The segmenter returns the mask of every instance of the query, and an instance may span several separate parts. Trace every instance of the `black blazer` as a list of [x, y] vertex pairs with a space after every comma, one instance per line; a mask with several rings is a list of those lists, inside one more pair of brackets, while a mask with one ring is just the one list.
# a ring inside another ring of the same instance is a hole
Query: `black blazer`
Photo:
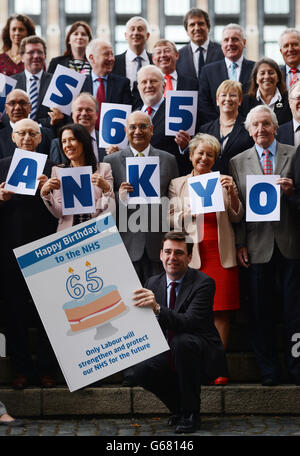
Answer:
[[293, 121], [291, 120], [281, 125], [280, 125], [277, 131], [276, 138], [280, 143], [294, 146], [294, 134]]
[[[276, 114], [279, 125], [281, 125], [291, 120], [292, 119], [292, 115], [289, 104], [288, 97], [288, 92], [285, 92], [282, 96], [281, 103], [276, 103], [274, 110], [275, 115]], [[245, 95], [240, 109], [242, 115], [245, 119], [250, 110], [256, 106], [264, 104], [255, 97]]]
[[216, 378], [222, 372], [227, 373], [227, 367], [224, 349], [219, 335], [213, 321], [213, 299], [215, 291], [215, 284], [214, 280], [202, 272], [189, 267], [187, 272], [183, 279], [175, 304], [174, 310], [167, 308], [167, 293], [166, 274], [164, 273], [150, 278], [145, 284], [145, 288], [152, 290], [155, 295], [156, 300], [160, 305], [160, 312], [158, 317], [158, 321], [163, 331], [171, 330], [177, 333], [189, 333], [195, 335], [199, 341], [199, 345], [203, 351], [203, 358], [205, 373], [210, 378]]
[[[8, 157], [13, 155], [15, 150], [16, 146], [12, 139], [12, 128], [9, 122], [4, 128], [0, 130], [0, 158]], [[36, 150], [37, 152], [49, 155], [50, 150], [51, 140], [55, 137], [51, 128], [41, 127], [42, 139], [41, 143], [38, 145]]]
[[[48, 113], [50, 110], [50, 108], [43, 105], [42, 104], [47, 90], [53, 75], [47, 72], [43, 71], [40, 83], [40, 86], [38, 98], [37, 112], [36, 121], [46, 127], [50, 127], [50, 119]], [[12, 77], [17, 80], [16, 89], [18, 88], [24, 90], [26, 93], [26, 79], [25, 72], [17, 74]]]
[[[127, 50], [124, 53], [116, 55], [115, 58], [115, 63], [113, 68], [112, 73], [125, 77], [127, 76], [126, 73], [126, 59], [125, 59]], [[152, 54], [148, 52], [146, 52], [149, 59], [149, 63], [152, 64]]]
[[47, 71], [52, 74], [54, 73], [57, 66], [59, 64], [66, 67], [69, 67], [69, 62], [73, 59], [69, 56], [57, 56], [59, 57], [52, 58], [49, 64]]
[[[130, 87], [130, 82], [128, 78], [124, 77], [111, 73], [110, 73], [108, 77], [107, 83], [106, 100], [107, 103], [112, 103], [125, 104], [132, 105], [133, 101], [131, 92]], [[88, 92], [93, 94], [93, 85], [92, 76], [88, 75], [83, 85], [81, 92]]]
[[[220, 171], [221, 174], [229, 175], [229, 160], [236, 155], [248, 149], [254, 145], [254, 142], [247, 131], [244, 126], [244, 119], [239, 115], [231, 132], [229, 136], [226, 144], [224, 150], [220, 153], [219, 157], [211, 170], [216, 171]], [[221, 143], [220, 130], [220, 124], [219, 118], [206, 124], [201, 126], [198, 133], [205, 133], [215, 136]]]
[[[177, 62], [177, 70], [184, 76], [191, 77], [198, 80], [193, 58], [193, 53], [190, 43], [179, 49], [179, 58]], [[224, 55], [221, 48], [221, 45], [213, 41], [209, 41], [205, 63], [205, 65], [223, 59]]]
[[[216, 102], [216, 92], [220, 84], [225, 80], [229, 78], [227, 69], [224, 57], [222, 60], [205, 65], [202, 69], [199, 84], [199, 91], [200, 105], [199, 109], [203, 117], [208, 122], [215, 119], [219, 116], [219, 111]], [[247, 92], [252, 70], [255, 62], [244, 58], [242, 64], [239, 81], [242, 85], [243, 93]]]

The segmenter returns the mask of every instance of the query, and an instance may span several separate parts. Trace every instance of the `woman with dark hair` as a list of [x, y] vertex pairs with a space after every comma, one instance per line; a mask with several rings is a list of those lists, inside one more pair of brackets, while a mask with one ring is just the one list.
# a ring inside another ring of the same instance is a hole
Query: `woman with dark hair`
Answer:
[[61, 128], [59, 135], [59, 141], [67, 162], [65, 165], [60, 165], [60, 167], [72, 167], [91, 166], [93, 173], [91, 179], [93, 185], [95, 197], [96, 212], [91, 214], [62, 215], [62, 208], [61, 183], [58, 177], [58, 166], [53, 167], [51, 177], [43, 186], [41, 190], [41, 195], [48, 209], [55, 217], [59, 219], [57, 231], [59, 231], [78, 224], [97, 216], [103, 212], [115, 212], [115, 203], [113, 189], [113, 180], [110, 163], [99, 163], [97, 164], [92, 145], [91, 138], [86, 128], [79, 124], [70, 124]]
[[243, 117], [246, 117], [250, 110], [256, 106], [261, 104], [265, 104], [271, 108], [276, 114], [279, 125], [287, 122], [292, 119], [292, 114], [289, 106], [288, 95], [283, 75], [279, 66], [272, 58], [262, 57], [255, 65], [252, 71], [249, 90], [245, 96], [240, 110]]
[[29, 17], [19, 14], [9, 17], [2, 31], [3, 51], [0, 55], [0, 73], [10, 76], [24, 71], [24, 65], [19, 52], [22, 39], [28, 36], [35, 35], [35, 24]]
[[90, 74], [91, 68], [89, 62], [87, 61], [85, 53], [87, 44], [91, 41], [92, 37], [92, 33], [90, 27], [86, 22], [82, 21], [78, 21], [72, 24], [66, 36], [65, 44], [66, 46], [64, 54], [62, 56], [56, 57], [51, 60], [47, 71], [53, 74], [58, 64], [65, 66], [78, 72], [86, 74]]

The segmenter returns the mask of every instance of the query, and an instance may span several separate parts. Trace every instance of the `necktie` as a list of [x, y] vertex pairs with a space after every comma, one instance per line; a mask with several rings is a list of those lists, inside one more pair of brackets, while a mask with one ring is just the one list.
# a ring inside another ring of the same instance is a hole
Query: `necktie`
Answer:
[[153, 110], [151, 106], [147, 106], [146, 109], [147, 112], [150, 117], [151, 117], [152, 112]]
[[230, 79], [235, 81], [237, 80], [237, 76], [236, 69], [238, 66], [239, 65], [235, 62], [232, 62], [231, 66], [230, 64], [229, 77]]
[[166, 74], [164, 77], [166, 81], [166, 84], [164, 93], [164, 97], [166, 96], [166, 92], [169, 90], [173, 90], [172, 80], [172, 76], [170, 74]]
[[268, 175], [269, 175], [273, 174], [272, 163], [271, 159], [270, 158], [270, 154], [269, 150], [264, 150], [263, 153], [263, 174]]
[[99, 85], [96, 96], [98, 103], [99, 106], [98, 117], [96, 121], [95, 128], [98, 129], [99, 129], [100, 116], [101, 112], [101, 106], [102, 102], [105, 102], [105, 89], [103, 80], [100, 76], [97, 80], [99, 81]]
[[29, 95], [31, 106], [32, 104], [32, 109], [30, 115], [30, 119], [31, 119], [35, 120], [37, 111], [38, 94], [38, 90], [37, 83], [38, 77], [33, 75], [32, 76], [30, 79]]
[[138, 56], [135, 58], [135, 61], [137, 61], [137, 72], [139, 71], [142, 66], [142, 59], [143, 61], [142, 57]]
[[201, 47], [198, 48], [199, 53], [198, 68], [198, 79], [200, 79], [200, 76], [203, 65], [204, 67], [204, 63], [203, 48]]
[[145, 153], [140, 152], [138, 152], [137, 156], [142, 157], [146, 156], [143, 154]]
[[174, 309], [175, 305], [176, 297], [176, 290], [177, 282], [171, 282], [170, 285], [171, 289], [170, 287], [169, 303], [169, 307], [170, 309]]
[[297, 72], [298, 71], [297, 68], [291, 68], [290, 71], [292, 74], [292, 78], [291, 76], [289, 87], [291, 87], [294, 83], [298, 81]]

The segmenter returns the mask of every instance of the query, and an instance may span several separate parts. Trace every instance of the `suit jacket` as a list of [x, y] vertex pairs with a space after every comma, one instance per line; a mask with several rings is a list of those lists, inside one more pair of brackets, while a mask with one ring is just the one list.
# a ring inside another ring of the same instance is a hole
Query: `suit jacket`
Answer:
[[[36, 121], [46, 127], [50, 127], [50, 119], [48, 113], [50, 110], [50, 108], [43, 105], [42, 104], [47, 90], [53, 75], [47, 72], [43, 71], [42, 76], [40, 82], [40, 87], [38, 96], [38, 100], [36, 117]], [[26, 79], [25, 72], [16, 74], [12, 77], [17, 80], [16, 89], [18, 88], [23, 90], [27, 93], [26, 86]]]
[[202, 272], [188, 267], [188, 270], [183, 279], [175, 304], [174, 310], [167, 308], [167, 293], [166, 274], [164, 273], [150, 278], [144, 286], [153, 291], [155, 295], [156, 300], [160, 305], [160, 312], [158, 317], [158, 321], [163, 331], [171, 330], [177, 333], [189, 333], [195, 335], [199, 341], [199, 347], [203, 356], [204, 370], [208, 378], [216, 378], [223, 371], [226, 377], [227, 366], [224, 349], [218, 333], [213, 321], [213, 300], [215, 289], [215, 285], [214, 280]]
[[[283, 256], [289, 259], [300, 259], [300, 222], [299, 215], [289, 202], [289, 198], [281, 191], [280, 204], [280, 221], [266, 222], [245, 222], [245, 218], [236, 227], [236, 244], [239, 246], [246, 246], [249, 254], [250, 263], [268, 263], [272, 257], [275, 240]], [[239, 193], [239, 197], [242, 202], [244, 207], [246, 207], [246, 175], [254, 175], [263, 174], [255, 147], [253, 147], [232, 158], [229, 165], [231, 173], [238, 187]], [[291, 146], [282, 144], [277, 142], [277, 148], [274, 174], [294, 179], [293, 171], [296, 148]]]
[[[219, 86], [224, 80], [229, 79], [228, 73], [224, 57], [223, 59], [206, 65], [202, 68], [199, 84], [199, 92], [200, 104], [199, 109], [206, 121], [207, 122], [213, 120], [219, 116], [219, 111], [216, 102], [216, 92]], [[247, 92], [252, 70], [255, 62], [243, 58], [239, 81], [242, 85], [243, 93]]]
[[[115, 74], [125, 77], [127, 76], [126, 73], [126, 53], [127, 51], [124, 52], [124, 53], [116, 55], [115, 58], [115, 63], [112, 72]], [[148, 52], [146, 52], [149, 59], [149, 63], [152, 64], [152, 54]]]
[[[8, 157], [13, 155], [15, 150], [16, 146], [12, 139], [12, 128], [9, 122], [3, 129], [0, 129], [0, 158]], [[44, 127], [41, 127], [42, 141], [37, 147], [36, 151], [40, 153], [47, 154], [49, 157], [51, 141], [54, 137], [52, 129]]]
[[298, 147], [296, 153], [293, 172], [294, 170], [294, 177], [295, 189], [293, 197], [292, 195], [292, 200], [294, 203], [296, 207], [300, 214], [300, 147]]
[[[50, 151], [49, 157], [51, 161], [57, 164], [66, 164], [66, 159], [65, 155], [60, 147], [59, 138], [55, 138], [51, 140]], [[96, 129], [96, 137], [98, 149], [98, 162], [102, 162], [105, 155], [105, 149], [98, 146], [99, 142], [99, 133]]]
[[[190, 163], [188, 150], [186, 150], [184, 154], [180, 153], [178, 146], [175, 141], [175, 136], [165, 136], [165, 99], [161, 104], [159, 108], [152, 118], [152, 122], [154, 127], [153, 135], [150, 142], [152, 146], [158, 149], [166, 151], [173, 155], [176, 159], [179, 171], [179, 175], [185, 175], [191, 172], [192, 168], [191, 161]], [[137, 109], [141, 109], [143, 105], [143, 101], [137, 108]], [[196, 124], [196, 132], [198, 128], [199, 128]]]
[[[231, 223], [236, 223], [240, 221], [244, 213], [243, 207], [241, 202], [237, 213], [231, 207], [227, 192], [224, 188], [223, 194], [225, 209], [223, 212], [216, 212], [218, 231], [218, 242], [221, 265], [225, 268], [237, 266], [234, 233]], [[182, 217], [186, 212], [186, 207], [189, 201], [189, 196], [188, 179], [194, 175], [190, 174], [172, 180], [169, 187], [170, 209], [170, 227], [175, 230], [181, 230], [183, 225]], [[190, 266], [197, 269], [201, 268], [201, 261], [198, 244], [201, 240], [198, 236], [198, 229], [203, 223], [203, 217], [199, 216], [194, 220], [190, 217], [185, 215], [184, 220], [184, 227], [186, 231], [191, 237], [194, 243], [193, 249], [192, 260]]]
[[[289, 104], [288, 97], [288, 92], [286, 92], [282, 95], [282, 99], [280, 103], [276, 103], [274, 108], [274, 112], [276, 115], [279, 125], [286, 123], [292, 119], [292, 115]], [[250, 110], [256, 106], [264, 104], [263, 102], [255, 97], [245, 95], [240, 109], [241, 114], [245, 119]]]
[[[93, 185], [95, 197], [96, 212], [92, 214], [92, 217], [96, 217], [106, 212], [115, 213], [115, 202], [113, 190], [113, 179], [110, 165], [105, 163], [99, 163], [98, 166], [97, 173], [109, 183], [111, 187], [110, 191], [104, 194], [102, 190], [97, 185]], [[58, 223], [57, 232], [71, 227], [73, 226], [74, 215], [62, 215], [62, 206], [61, 189], [51, 191], [47, 196], [42, 197], [46, 206], [53, 216], [59, 219]], [[58, 178], [58, 172], [57, 174], [58, 167], [54, 166], [52, 169], [51, 178]]]
[[[161, 242], [163, 234], [163, 228], [162, 224], [166, 216], [165, 207], [163, 214], [162, 209], [162, 205], [153, 205], [155, 210], [151, 213], [151, 209], [150, 205], [126, 205], [119, 201], [119, 190], [121, 183], [127, 181], [126, 174], [126, 158], [134, 156], [129, 146], [127, 148], [104, 157], [104, 162], [109, 163], [112, 169], [117, 208], [119, 208], [117, 216], [117, 222], [120, 233], [130, 257], [133, 262], [141, 259], [145, 249], [150, 260], [155, 261], [159, 261], [160, 255]], [[150, 147], [149, 156], [158, 156], [160, 163], [160, 185], [161, 197], [167, 197], [169, 184], [172, 179], [178, 176], [178, 170], [175, 158], [167, 152]], [[140, 218], [140, 222], [137, 222], [142, 230], [135, 232], [131, 232], [128, 227], [128, 221], [131, 217], [131, 224], [133, 220], [132, 214], [138, 211]], [[155, 232], [153, 228], [153, 221], [155, 225]], [[152, 217], [152, 227], [151, 224], [151, 215]]]
[[281, 125], [280, 125], [277, 131], [276, 138], [280, 143], [284, 144], [288, 144], [294, 146], [294, 135], [293, 120], [291, 120]]
[[[236, 120], [235, 124], [229, 136], [224, 148], [221, 152], [212, 169], [214, 171], [220, 171], [221, 174], [229, 174], [229, 169], [228, 167], [230, 159], [234, 156], [253, 146], [254, 142], [247, 131], [244, 126], [244, 119], [239, 115]], [[199, 133], [205, 133], [215, 136], [221, 143], [220, 130], [220, 124], [219, 117], [213, 121], [201, 126], [199, 129]]]
[[[124, 104], [132, 105], [133, 102], [130, 87], [130, 82], [128, 78], [124, 77], [111, 73], [110, 73], [108, 77], [106, 93], [105, 102], [109, 103], [113, 103]], [[83, 85], [81, 92], [88, 92], [93, 94], [93, 85], [92, 76], [88, 75]]]
[[[179, 49], [179, 58], [177, 62], [177, 70], [184, 76], [191, 77], [198, 80], [198, 78], [195, 67], [193, 57], [193, 53], [190, 43]], [[220, 44], [212, 41], [209, 41], [205, 63], [205, 65], [223, 59], [224, 57]]]

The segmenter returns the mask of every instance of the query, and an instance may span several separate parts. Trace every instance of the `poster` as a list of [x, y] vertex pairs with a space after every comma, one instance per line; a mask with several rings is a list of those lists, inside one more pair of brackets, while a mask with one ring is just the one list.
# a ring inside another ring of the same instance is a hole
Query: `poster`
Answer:
[[14, 252], [46, 331], [70, 391], [74, 391], [169, 349], [168, 345], [151, 308], [138, 308], [133, 305], [133, 290], [142, 287], [117, 229], [112, 215], [109, 213], [18, 248]]

